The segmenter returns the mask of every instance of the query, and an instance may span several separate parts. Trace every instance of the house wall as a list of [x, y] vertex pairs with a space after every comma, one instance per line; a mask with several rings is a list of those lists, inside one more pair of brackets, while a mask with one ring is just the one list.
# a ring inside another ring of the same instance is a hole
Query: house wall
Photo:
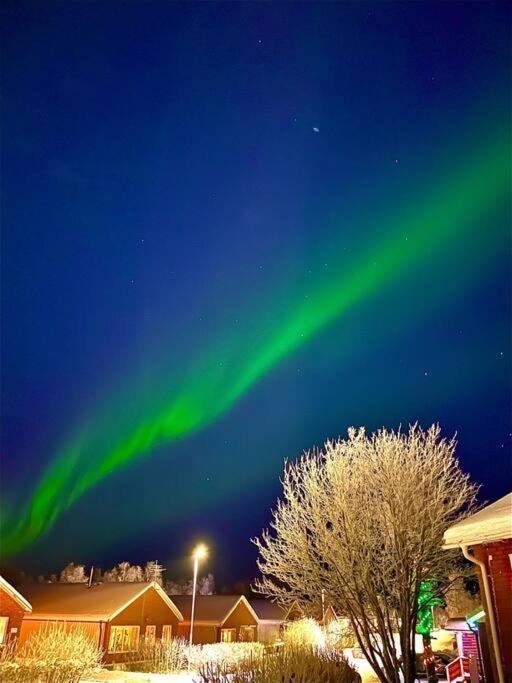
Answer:
[[9, 620], [7, 624], [6, 634], [4, 643], [10, 642], [13, 640], [18, 639], [20, 632], [22, 621], [26, 611], [20, 606], [18, 602], [11, 597], [12, 596], [0, 587], [0, 616], [7, 617]]
[[[236, 630], [236, 635], [235, 640], [240, 641], [240, 626], [251, 626], [258, 627], [258, 623], [245, 603], [240, 602], [230, 616], [221, 626], [222, 629], [235, 628]], [[256, 640], [258, 636], [257, 631], [257, 627], [254, 630], [254, 637]], [[220, 631], [219, 633], [219, 640], [220, 638]]]
[[[258, 623], [245, 604], [240, 603], [227, 620], [222, 624], [202, 624], [199, 622], [194, 622], [193, 639], [193, 644], [207, 644], [221, 642], [221, 629], [235, 628], [235, 642], [240, 641], [240, 626], [252, 626], [257, 627]], [[190, 622], [184, 622], [180, 624], [178, 631], [179, 635], [188, 641], [190, 632]], [[258, 629], [254, 628], [254, 638], [258, 639]]]
[[264, 643], [271, 643], [276, 641], [280, 639], [281, 635], [281, 628], [282, 624], [279, 622], [272, 622], [268, 623], [260, 622], [257, 629], [257, 641]]
[[[504, 541], [474, 547], [475, 556], [484, 562], [487, 568], [487, 573], [493, 597], [494, 612], [496, 617], [502, 658], [507, 683], [512, 683], [512, 544], [512, 538]], [[491, 638], [490, 629], [488, 629], [488, 637]], [[497, 675], [495, 671], [495, 678], [497, 681]], [[482, 596], [485, 591], [481, 590]], [[486, 604], [486, 611], [489, 609]]]
[[[205, 625], [194, 623], [193, 638], [193, 644], [207, 644], [219, 642], [220, 638], [220, 631], [218, 627], [214, 625]], [[188, 643], [190, 634], [190, 623], [186, 622], [179, 625], [178, 633], [180, 638], [184, 638]]]
[[104, 661], [108, 663], [126, 660], [126, 655], [121, 653], [108, 653], [108, 647], [111, 627], [125, 625], [140, 626], [140, 643], [144, 638], [146, 625], [156, 625], [156, 639], [162, 638], [162, 625], [172, 625], [172, 636], [178, 635], [178, 619], [172, 610], [162, 599], [154, 588], [149, 588], [145, 593], [132, 603], [109, 623], [104, 630], [102, 646], [105, 653]]

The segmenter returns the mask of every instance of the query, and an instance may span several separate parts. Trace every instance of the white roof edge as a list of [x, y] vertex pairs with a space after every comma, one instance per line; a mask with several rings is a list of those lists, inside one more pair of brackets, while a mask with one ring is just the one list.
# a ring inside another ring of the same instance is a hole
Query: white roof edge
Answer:
[[101, 622], [105, 622], [109, 621], [109, 616], [106, 614], [82, 614], [78, 615], [70, 614], [57, 614], [45, 612], [35, 612], [23, 617], [25, 621], [37, 621], [74, 622], [84, 622], [88, 623]]
[[132, 597], [124, 604], [108, 617], [108, 621], [111, 621], [142, 595], [151, 588], [154, 588], [170, 609], [172, 610], [179, 621], [183, 621], [183, 615], [158, 583], [153, 581], [144, 586], [136, 595]]
[[245, 596], [241, 595], [232, 607], [225, 616], [221, 623], [221, 627], [229, 617], [235, 610], [241, 602], [247, 607], [252, 615], [255, 619], [257, 624], [259, 623], [259, 619], [256, 613]]
[[21, 595], [15, 588], [0, 575], [0, 585], [20, 606], [28, 612], [32, 612], [32, 607], [28, 600]]
[[448, 528], [444, 533], [443, 544], [443, 549], [451, 549], [466, 545], [470, 546], [499, 541], [512, 538], [512, 493], [510, 493], [472, 515]]

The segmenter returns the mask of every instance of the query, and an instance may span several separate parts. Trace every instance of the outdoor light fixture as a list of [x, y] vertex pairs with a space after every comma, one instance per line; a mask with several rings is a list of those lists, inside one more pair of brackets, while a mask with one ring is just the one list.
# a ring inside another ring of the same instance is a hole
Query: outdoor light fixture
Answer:
[[204, 544], [200, 544], [195, 547], [193, 554], [193, 556], [195, 560], [199, 560], [203, 559], [207, 556], [208, 552], [207, 548]]
[[[196, 591], [197, 585], [197, 580], [199, 561], [207, 557], [208, 550], [205, 544], [199, 544], [194, 548], [193, 555], [194, 563], [193, 586], [192, 596], [191, 613], [190, 628], [189, 647], [192, 648], [193, 636], [193, 632], [195, 608]], [[189, 665], [190, 663], [190, 656], [189, 658]]]

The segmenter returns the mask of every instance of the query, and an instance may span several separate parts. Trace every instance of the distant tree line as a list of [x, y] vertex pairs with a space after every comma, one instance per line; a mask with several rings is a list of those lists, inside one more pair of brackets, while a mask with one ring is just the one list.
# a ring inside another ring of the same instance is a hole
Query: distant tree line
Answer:
[[[161, 585], [169, 595], [192, 595], [192, 579], [164, 580], [163, 576], [164, 568], [156, 561], [149, 561], [143, 566], [131, 564], [125, 561], [120, 563], [109, 570], [102, 571], [101, 568], [94, 567], [92, 579], [94, 583], [101, 582], [143, 582], [154, 581]], [[83, 564], [76, 564], [70, 561], [58, 575], [52, 573], [48, 578], [42, 575], [38, 577], [38, 583], [87, 583], [90, 578], [90, 573]], [[213, 574], [209, 574], [198, 578], [197, 589], [198, 594], [205, 595], [215, 594], [215, 582]]]

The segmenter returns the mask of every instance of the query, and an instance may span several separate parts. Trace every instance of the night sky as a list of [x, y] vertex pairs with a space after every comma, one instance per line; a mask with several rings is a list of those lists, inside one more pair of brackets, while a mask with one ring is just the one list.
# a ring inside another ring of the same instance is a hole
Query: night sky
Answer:
[[223, 584], [255, 576], [255, 551], [248, 540], [265, 526], [278, 493], [283, 462], [355, 425], [375, 428], [439, 421], [447, 436], [457, 431], [461, 463], [482, 486], [481, 500], [493, 500], [509, 491], [511, 480], [511, 293], [510, 236], [511, 4], [487, 2], [215, 3], [125, 2], [2, 2], [2, 349], [2, 550], [7, 564], [34, 573], [55, 571], [69, 561], [103, 565], [159, 559], [172, 575], [183, 571], [185, 557], [198, 538], [212, 546], [208, 566]]

